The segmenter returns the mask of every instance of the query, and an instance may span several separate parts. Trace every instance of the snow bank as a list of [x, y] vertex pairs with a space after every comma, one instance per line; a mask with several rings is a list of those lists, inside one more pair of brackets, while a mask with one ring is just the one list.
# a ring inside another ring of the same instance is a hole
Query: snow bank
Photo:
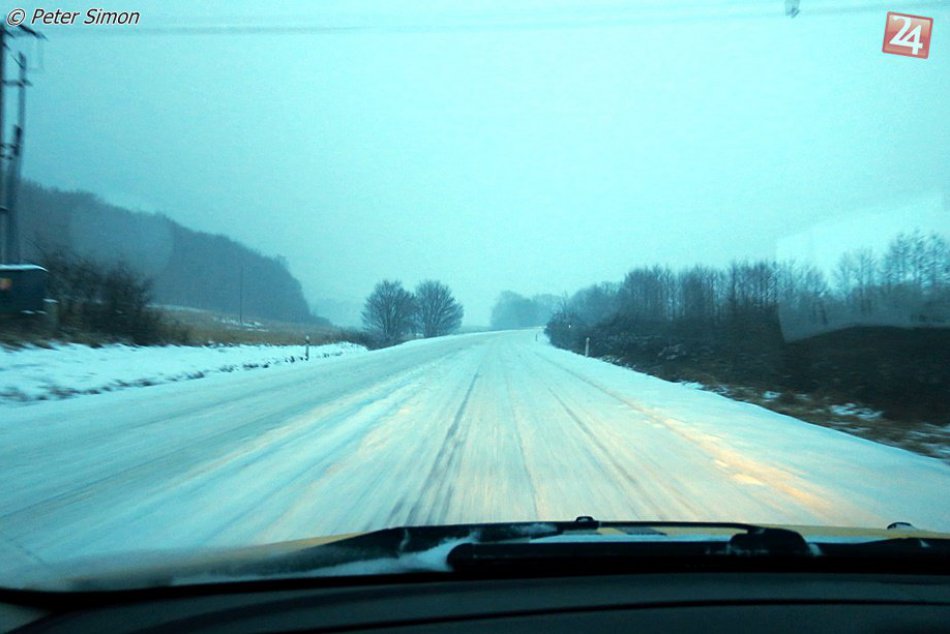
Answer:
[[0, 348], [0, 405], [65, 398], [82, 394], [93, 394], [131, 387], [139, 387], [199, 378], [212, 374], [257, 369], [292, 363], [313, 363], [329, 358], [366, 352], [363, 346], [344, 342], [311, 347], [309, 361], [305, 361], [305, 347], [300, 345], [289, 346], [249, 345], [195, 347], [191, 346], [140, 347], [120, 345], [112, 345], [95, 348], [74, 344], [65, 344], [48, 348], [30, 347], [19, 349]]

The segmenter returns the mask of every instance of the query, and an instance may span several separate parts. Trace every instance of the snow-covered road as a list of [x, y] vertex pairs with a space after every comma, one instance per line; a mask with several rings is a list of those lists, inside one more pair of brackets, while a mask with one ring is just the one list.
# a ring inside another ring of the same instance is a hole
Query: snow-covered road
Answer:
[[132, 550], [251, 544], [407, 524], [570, 518], [587, 514], [602, 519], [730, 520], [882, 527], [896, 519], [933, 529], [950, 530], [950, 468], [943, 463], [799, 421], [756, 407], [557, 350], [536, 338], [534, 330], [449, 337], [308, 365], [289, 366], [5, 409], [0, 426], [0, 551], [16, 551], [49, 561], [80, 555]]

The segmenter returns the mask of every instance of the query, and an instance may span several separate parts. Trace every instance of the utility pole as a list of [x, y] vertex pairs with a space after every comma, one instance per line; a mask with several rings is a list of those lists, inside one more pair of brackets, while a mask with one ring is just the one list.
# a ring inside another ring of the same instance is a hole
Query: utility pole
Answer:
[[9, 262], [18, 263], [22, 260], [20, 238], [19, 216], [17, 208], [17, 202], [20, 184], [25, 130], [26, 86], [30, 85], [26, 78], [27, 64], [25, 55], [21, 51], [17, 57], [17, 62], [20, 68], [18, 81], [10, 83], [18, 86], [18, 115], [11, 147], [10, 163], [6, 183], [4, 200], [7, 211], [7, 251]]
[[9, 246], [11, 242], [11, 212], [6, 206], [5, 171], [3, 164], [6, 147], [4, 142], [5, 136], [4, 118], [5, 108], [4, 96], [6, 83], [5, 77], [7, 28], [5, 21], [0, 24], [0, 216], [3, 224], [4, 238], [0, 244], [0, 264], [13, 263], [9, 251]]
[[[3, 239], [0, 243], [0, 263], [19, 263], [21, 257], [18, 230], [18, 221], [15, 205], [20, 173], [25, 121], [25, 90], [29, 83], [26, 78], [27, 66], [26, 57], [22, 52], [17, 55], [17, 61], [20, 67], [19, 79], [15, 81], [7, 81], [5, 77], [7, 39], [24, 33], [37, 38], [45, 37], [30, 28], [20, 25], [17, 31], [9, 31], [5, 22], [0, 22], [0, 216], [2, 216]], [[5, 142], [5, 89], [7, 85], [15, 85], [19, 87], [19, 104], [18, 120], [13, 141], [10, 145]], [[9, 170], [4, 166], [2, 160], [10, 159]]]

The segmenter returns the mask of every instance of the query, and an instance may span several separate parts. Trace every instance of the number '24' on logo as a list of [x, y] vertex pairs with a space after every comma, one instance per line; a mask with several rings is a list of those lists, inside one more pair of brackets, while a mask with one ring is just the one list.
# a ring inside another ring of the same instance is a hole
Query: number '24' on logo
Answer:
[[883, 47], [882, 52], [925, 59], [929, 56], [929, 52], [933, 19], [926, 17], [890, 12], [887, 15]]

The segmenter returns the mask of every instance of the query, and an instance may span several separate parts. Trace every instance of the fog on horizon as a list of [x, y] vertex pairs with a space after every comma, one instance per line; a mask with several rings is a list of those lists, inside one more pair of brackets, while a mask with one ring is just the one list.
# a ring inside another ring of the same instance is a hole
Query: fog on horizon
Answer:
[[[430, 277], [446, 282], [466, 309], [465, 325], [487, 325], [492, 304], [501, 291], [562, 294], [601, 281], [619, 281], [634, 265], [723, 265], [735, 258], [797, 257], [829, 262], [848, 247], [873, 246], [907, 226], [946, 234], [950, 225], [950, 7], [931, 2], [801, 2], [801, 15], [788, 19], [782, 1], [656, 2], [643, 1], [473, 2], [406, 1], [398, 10], [381, 1], [288, 2], [263, 14], [260, 3], [220, 0], [199, 5], [177, 1], [111, 3], [108, 9], [141, 11], [141, 24], [117, 33], [80, 25], [38, 28], [49, 39], [41, 44], [19, 37], [11, 47], [31, 55], [24, 176], [47, 186], [90, 191], [119, 206], [165, 214], [189, 228], [226, 235], [268, 255], [282, 255], [318, 312], [353, 310], [382, 278], [400, 279], [409, 287]], [[923, 60], [881, 54], [881, 38], [888, 9], [934, 17], [930, 58]], [[89, 4], [63, 1], [62, 8], [87, 9]]]

